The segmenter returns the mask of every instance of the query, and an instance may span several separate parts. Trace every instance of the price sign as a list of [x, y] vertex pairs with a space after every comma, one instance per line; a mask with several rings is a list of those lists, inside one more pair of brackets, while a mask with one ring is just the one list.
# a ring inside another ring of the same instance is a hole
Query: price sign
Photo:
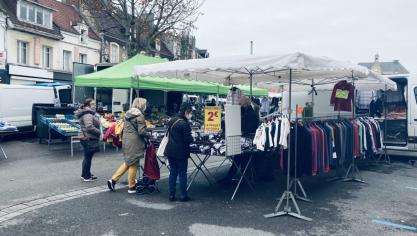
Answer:
[[204, 123], [205, 131], [208, 132], [219, 132], [221, 129], [221, 107], [213, 106], [206, 106], [205, 109], [205, 116]]

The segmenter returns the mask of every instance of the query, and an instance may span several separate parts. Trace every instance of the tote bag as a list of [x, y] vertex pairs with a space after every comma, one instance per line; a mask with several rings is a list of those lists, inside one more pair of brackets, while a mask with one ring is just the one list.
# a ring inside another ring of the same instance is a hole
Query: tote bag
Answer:
[[169, 132], [172, 128], [180, 119], [178, 119], [178, 120], [174, 122], [172, 126], [168, 129], [163, 139], [162, 139], [157, 151], [157, 156], [161, 157], [165, 156], [164, 152], [165, 152], [166, 147], [169, 141]]

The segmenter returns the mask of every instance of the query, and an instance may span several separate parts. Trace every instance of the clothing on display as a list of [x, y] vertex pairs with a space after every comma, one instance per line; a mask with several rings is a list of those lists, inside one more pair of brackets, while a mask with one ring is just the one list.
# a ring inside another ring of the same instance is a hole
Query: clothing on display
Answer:
[[377, 92], [375, 91], [358, 91], [356, 96], [355, 99], [355, 103], [356, 103], [358, 108], [360, 109], [364, 109], [368, 110], [370, 107], [371, 102], [377, 99]]
[[290, 123], [287, 117], [281, 118], [276, 118], [263, 123], [259, 126], [256, 132], [253, 140], [253, 144], [256, 145], [256, 149], [260, 151], [270, 151], [276, 148], [281, 147], [286, 150], [288, 145], [287, 141], [290, 130]]
[[[291, 165], [293, 165], [297, 157], [297, 177], [304, 175], [311, 176], [316, 176], [322, 174], [328, 174], [331, 170], [351, 162], [353, 158], [364, 157], [368, 154], [374, 154], [382, 149], [382, 137], [379, 123], [372, 118], [366, 117], [350, 120], [335, 120], [304, 122], [299, 122], [291, 127], [291, 157]], [[282, 167], [287, 165], [288, 150], [285, 150], [282, 160]], [[294, 167], [292, 167], [290, 174], [294, 176]], [[296, 135], [295, 129], [297, 132], [297, 140], [295, 139]], [[284, 172], [287, 170], [283, 168]]]
[[374, 116], [380, 117], [382, 116], [383, 110], [383, 104], [382, 100], [378, 98], [377, 100], [372, 100], [369, 106], [369, 112], [371, 117], [376, 117]]
[[264, 114], [266, 114], [264, 113], [268, 114], [270, 110], [270, 103], [268, 98], [267, 97], [263, 97], [261, 101], [261, 107], [260, 112]]
[[334, 111], [348, 111], [348, 112], [352, 111], [353, 90], [353, 85], [345, 80], [343, 80], [335, 84], [335, 85], [332, 92], [330, 103], [330, 105], [334, 106]]

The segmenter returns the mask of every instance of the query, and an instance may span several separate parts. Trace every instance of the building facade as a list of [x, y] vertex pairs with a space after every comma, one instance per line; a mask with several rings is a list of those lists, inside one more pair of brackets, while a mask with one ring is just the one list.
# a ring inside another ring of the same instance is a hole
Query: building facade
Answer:
[[73, 62], [87, 63], [94, 64], [99, 62], [101, 41], [97, 35], [85, 22], [81, 16], [74, 7], [54, 0], [40, 0], [36, 1], [26, 0], [4, 0], [3, 4], [8, 16], [6, 24], [7, 29], [6, 34], [6, 44], [7, 65], [10, 84], [30, 84], [44, 82], [57, 82], [72, 83], [72, 68]]

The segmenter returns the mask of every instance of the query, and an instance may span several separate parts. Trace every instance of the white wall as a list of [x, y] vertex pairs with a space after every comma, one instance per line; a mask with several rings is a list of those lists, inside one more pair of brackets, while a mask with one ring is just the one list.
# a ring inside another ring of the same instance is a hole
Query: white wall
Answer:
[[[64, 40], [55, 40], [46, 38], [32, 34], [22, 32], [13, 30], [9, 30], [7, 33], [7, 39], [6, 41], [8, 54], [7, 63], [17, 63], [17, 41], [19, 40], [24, 41], [29, 43], [28, 48], [28, 65], [42, 68], [42, 55], [40, 61], [39, 65], [35, 65], [35, 41], [38, 37], [41, 46], [47, 46], [52, 48], [52, 57], [53, 67], [50, 69], [57, 70], [63, 70], [63, 50], [72, 51], [73, 61], [79, 62], [79, 53], [87, 54], [87, 64], [94, 64], [99, 63], [100, 51], [100, 42], [95, 40], [88, 39], [87, 44], [81, 44], [78, 35], [70, 34], [71, 33], [61, 32], [64, 37]], [[38, 53], [42, 53], [42, 49], [41, 51]]]
[[0, 55], [1, 53], [0, 60], [0, 69], [4, 69], [5, 67], [6, 60], [5, 45], [6, 27], [6, 17], [0, 10]]

